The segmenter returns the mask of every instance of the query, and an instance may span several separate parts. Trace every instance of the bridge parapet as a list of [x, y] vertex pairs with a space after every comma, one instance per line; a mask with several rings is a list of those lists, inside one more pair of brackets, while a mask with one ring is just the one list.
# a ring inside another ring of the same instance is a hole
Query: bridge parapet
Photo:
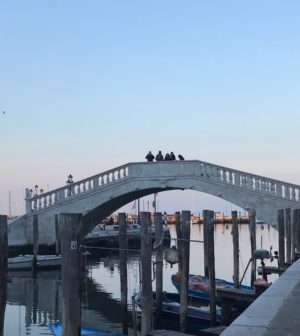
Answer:
[[173, 161], [129, 163], [108, 171], [90, 177], [43, 194], [33, 196], [29, 195], [26, 199], [26, 213], [30, 213], [46, 209], [62, 203], [66, 201], [70, 201], [80, 196], [114, 184], [126, 179], [162, 179], [177, 178], [191, 177], [209, 182], [243, 190], [246, 192], [250, 191], [265, 197], [271, 197], [290, 202], [300, 202], [300, 186], [277, 180], [245, 172], [197, 160], [189, 161]]
[[102, 186], [115, 183], [128, 176], [128, 165], [124, 165], [114, 169], [98, 174], [60, 188], [39, 195], [35, 195], [32, 197], [26, 197], [26, 213], [30, 213], [48, 208], [76, 197], [85, 193], [91, 192]]

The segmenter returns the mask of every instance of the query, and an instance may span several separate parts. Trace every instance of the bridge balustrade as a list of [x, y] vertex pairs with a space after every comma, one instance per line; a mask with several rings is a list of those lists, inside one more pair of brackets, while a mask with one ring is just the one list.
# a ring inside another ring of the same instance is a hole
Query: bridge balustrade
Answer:
[[[195, 174], [195, 178], [206, 179], [210, 179], [218, 183], [261, 194], [296, 202], [300, 202], [300, 188], [299, 186], [260, 176], [212, 164], [202, 161], [180, 161], [174, 162], [162, 161], [164, 162], [142, 163], [130, 163], [105, 172], [93, 176], [52, 191], [26, 199], [28, 206], [26, 204], [27, 213], [44, 209], [54, 206], [59, 203], [65, 202], [83, 194], [91, 192], [122, 180], [125, 178], [152, 177], [164, 178], [164, 174], [177, 173], [181, 176], [188, 174]], [[180, 170], [171, 170], [176, 167]], [[161, 169], [168, 166], [167, 170]], [[158, 171], [154, 169], [154, 167], [158, 168]], [[189, 167], [193, 167], [190, 169], [184, 169]], [[179, 169], [182, 165], [183, 169]], [[157, 175], [162, 174], [162, 176]]]
[[40, 195], [36, 195], [33, 197], [25, 200], [29, 203], [30, 212], [45, 209], [68, 200], [72, 199], [78, 195], [93, 191], [98, 188], [105, 185], [116, 182], [127, 177], [128, 177], [128, 165], [124, 165], [115, 169], [104, 172], [99, 174], [71, 184]]

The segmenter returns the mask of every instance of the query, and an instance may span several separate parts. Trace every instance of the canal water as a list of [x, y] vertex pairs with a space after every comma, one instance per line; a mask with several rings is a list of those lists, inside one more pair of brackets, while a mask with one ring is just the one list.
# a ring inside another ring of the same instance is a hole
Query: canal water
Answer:
[[[6, 307], [4, 336], [43, 335], [51, 335], [48, 326], [49, 321], [61, 321], [61, 297], [62, 287], [59, 270], [39, 272], [36, 279], [32, 278], [31, 272], [9, 272], [8, 303]], [[118, 258], [118, 252], [113, 249], [107, 249], [93, 248], [87, 262], [87, 276], [83, 286], [82, 299], [82, 324], [86, 326], [102, 328], [118, 332], [122, 332], [122, 308], [120, 302], [120, 278]], [[215, 229], [215, 249], [216, 277], [231, 281], [233, 273], [233, 259], [231, 225], [216, 224]], [[190, 273], [203, 274], [203, 226], [198, 224], [192, 224], [191, 231], [190, 264]], [[130, 304], [132, 295], [140, 289], [139, 277], [140, 269], [140, 250], [136, 248], [128, 253], [128, 300]], [[269, 249], [271, 245], [277, 251], [278, 241], [278, 232], [267, 224], [257, 225], [257, 248]], [[240, 244], [240, 271], [242, 275], [250, 257], [250, 248], [249, 229], [247, 224], [239, 225]], [[170, 280], [172, 274], [177, 272], [177, 265], [171, 266], [164, 260], [163, 279], [163, 286], [165, 291], [176, 292]], [[175, 225], [170, 225], [171, 238], [176, 238]], [[250, 274], [250, 266], [245, 278], [245, 284], [249, 284]], [[271, 263], [266, 260], [266, 265], [278, 265], [276, 260]], [[276, 281], [277, 275], [269, 276], [270, 281]], [[133, 335], [132, 322], [128, 334]], [[175, 245], [175, 240], [171, 239], [170, 246]], [[155, 289], [155, 280], [152, 287]]]

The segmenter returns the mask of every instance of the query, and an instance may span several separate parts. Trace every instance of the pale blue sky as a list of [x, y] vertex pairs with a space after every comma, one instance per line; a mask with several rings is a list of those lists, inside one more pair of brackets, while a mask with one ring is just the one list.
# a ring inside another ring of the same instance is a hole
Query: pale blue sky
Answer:
[[[52, 189], [63, 185], [69, 172], [77, 180], [129, 162], [143, 161], [148, 150], [181, 153], [188, 159], [198, 159], [299, 184], [300, 164], [298, 157], [299, 138], [300, 40], [300, 1], [154, 1], [115, 1], [11, 0], [0, 2], [0, 156], [0, 212], [7, 212], [8, 191], [11, 190], [14, 204], [22, 202], [22, 190], [27, 186], [37, 185]], [[192, 208], [191, 201], [195, 196], [182, 197], [182, 192], [161, 199], [161, 206], [167, 210]], [[213, 205], [214, 200], [199, 194], [196, 198], [196, 209]]]

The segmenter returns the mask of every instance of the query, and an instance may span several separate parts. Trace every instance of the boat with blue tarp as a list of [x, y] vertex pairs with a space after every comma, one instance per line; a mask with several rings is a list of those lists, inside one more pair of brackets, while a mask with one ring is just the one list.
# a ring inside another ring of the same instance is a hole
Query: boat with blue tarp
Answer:
[[[81, 335], [98, 336], [126, 336], [121, 333], [110, 332], [110, 331], [101, 328], [97, 328], [83, 327], [82, 325], [81, 330]], [[50, 322], [49, 327], [53, 335], [54, 336], [62, 336], [62, 324], [60, 323], [51, 323]]]

